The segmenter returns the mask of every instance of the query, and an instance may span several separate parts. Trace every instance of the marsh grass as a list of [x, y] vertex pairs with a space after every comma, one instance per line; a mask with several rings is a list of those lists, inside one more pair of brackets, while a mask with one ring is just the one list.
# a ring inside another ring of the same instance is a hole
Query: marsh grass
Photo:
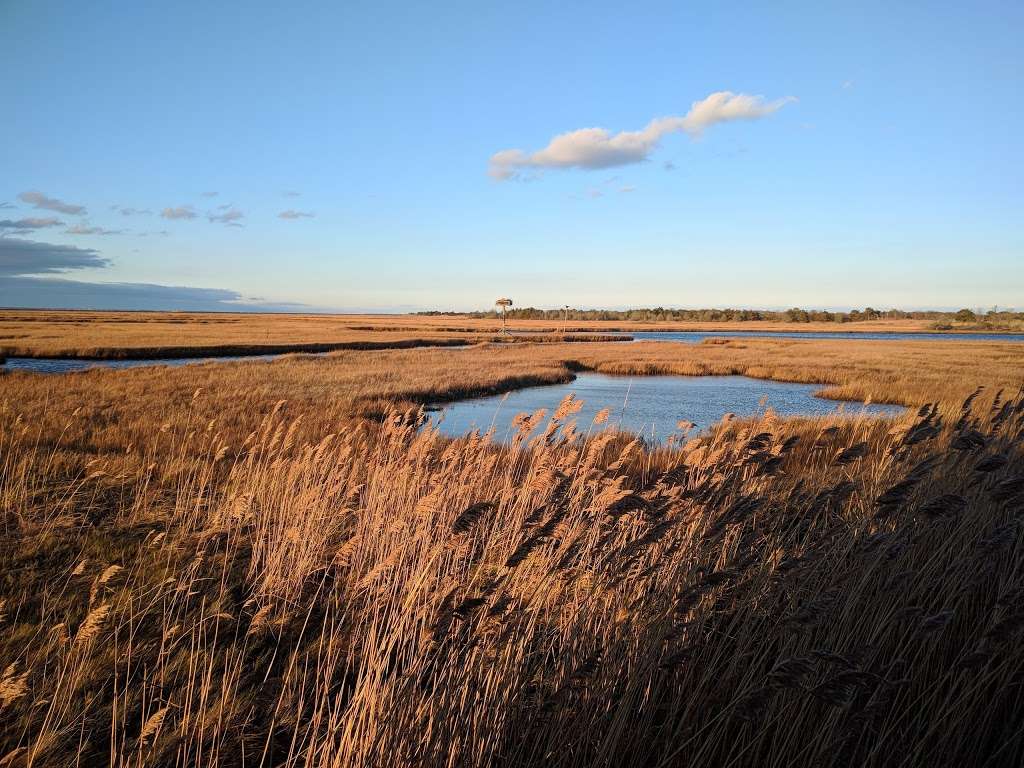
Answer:
[[[388, 378], [401, 356], [424, 353], [383, 353], [381, 369], [365, 359], [342, 404], [304, 410], [283, 401], [254, 421], [242, 396], [229, 410], [231, 373], [219, 372], [221, 386], [180, 393], [144, 374], [127, 380], [87, 373], [49, 402], [71, 403], [77, 390], [154, 386], [143, 400], [149, 431], [117, 421], [97, 426], [108, 405], [86, 402], [59, 427], [10, 401], [0, 414], [3, 600], [0, 653], [0, 760], [11, 766], [88, 765], [482, 766], [487, 765], [1015, 765], [1024, 759], [1022, 548], [1024, 398], [1016, 391], [971, 390], [965, 403], [927, 403], [896, 423], [861, 418], [724, 420], [710, 434], [658, 449], [601, 424], [573, 424], [579, 405], [569, 397], [554, 414], [523, 415], [520, 438], [506, 447], [477, 432], [453, 442], [426, 426], [409, 381]], [[525, 360], [483, 349], [468, 362], [460, 387], [496, 386], [490, 366], [505, 362], [504, 376], [528, 375]], [[566, 376], [555, 352], [528, 351], [533, 376]], [[268, 366], [295, 376], [307, 362]], [[433, 372], [435, 392], [454, 385]]]
[[[503, 339], [499, 317], [398, 315], [312, 315], [290, 314], [3, 310], [0, 314], [0, 356], [77, 357], [108, 359], [135, 359], [155, 357], [196, 357], [359, 349], [365, 350], [466, 343]], [[567, 333], [576, 341], [594, 341], [584, 334], [641, 331], [837, 331], [935, 331], [932, 319], [879, 319], [846, 324], [828, 322], [714, 321], [710, 322], [602, 320], [574, 320], [568, 324], [539, 319], [515, 319], [512, 329], [552, 340]], [[982, 330], [1014, 330], [1013, 325], [986, 326]], [[960, 323], [949, 328], [963, 331]]]
[[[345, 351], [320, 358], [295, 356], [273, 363], [0, 378], [5, 402], [0, 412], [0, 758], [10, 764], [225, 765], [763, 765], [1018, 764], [1021, 760], [1022, 496], [1020, 354], [1013, 345], [899, 344], [746, 341], [741, 345], [487, 345], [468, 350]], [[524, 414], [519, 438], [505, 447], [480, 434], [450, 442], [422, 426], [421, 404], [568, 380], [581, 369], [618, 373], [740, 373], [823, 383], [827, 394], [902, 402], [916, 409], [897, 424], [860, 419], [727, 421], [695, 440], [683, 422], [670, 450], [609, 430], [609, 412], [591, 424], [573, 424], [579, 405], [569, 398], [554, 414]]]

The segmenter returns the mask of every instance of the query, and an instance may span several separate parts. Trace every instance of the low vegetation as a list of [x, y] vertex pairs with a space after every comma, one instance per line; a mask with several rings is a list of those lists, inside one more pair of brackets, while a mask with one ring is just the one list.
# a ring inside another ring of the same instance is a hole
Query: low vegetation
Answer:
[[[56, 377], [13, 372], [0, 377], [2, 399], [18, 405], [19, 412], [46, 435], [61, 434], [66, 415], [79, 407], [83, 416], [70, 444], [92, 458], [145, 442], [155, 423], [183, 417], [192, 408], [204, 420], [216, 419], [232, 440], [242, 440], [253, 427], [252, 418], [284, 399], [287, 416], [302, 417], [302, 433], [311, 440], [332, 430], [323, 424], [358, 418], [377, 420], [388, 406], [406, 408], [475, 396], [496, 394], [526, 386], [570, 381], [577, 371], [589, 371], [623, 375], [679, 374], [692, 375], [745, 375], [774, 380], [821, 384], [824, 397], [918, 406], [929, 401], [955, 407], [981, 383], [989, 396], [999, 389], [1012, 391], [1021, 385], [1024, 347], [1017, 343], [959, 342], [865, 342], [817, 340], [720, 339], [697, 345], [654, 342], [520, 345], [488, 344], [462, 349], [424, 349], [338, 352], [323, 356], [288, 355], [271, 362], [204, 363], [180, 367], [157, 366], [118, 371], [100, 369]], [[206, 395], [194, 406], [190, 396], [199, 387]]]
[[367, 318], [361, 316], [158, 313], [136, 312], [9, 311], [0, 317], [0, 357], [107, 359], [152, 359], [195, 358], [297, 353], [320, 353], [345, 350], [409, 349], [423, 347], [452, 347], [490, 342], [513, 343], [594, 342], [629, 339], [629, 337], [588, 333], [584, 335], [565, 334], [554, 329], [534, 328], [530, 334], [504, 335], [499, 324], [487, 323], [461, 327], [426, 323], [394, 323], [394, 316], [366, 326]]
[[[410, 349], [290, 357], [274, 362], [0, 377], [0, 765], [576, 766], [763, 765], [1018, 765], [1024, 758], [1024, 555], [1021, 538], [1024, 474], [1020, 347], [1012, 344], [727, 341], [705, 344], [487, 345], [460, 350]], [[554, 413], [524, 414], [521, 434], [546, 424], [541, 437], [500, 446], [483, 434], [452, 441], [421, 427], [423, 403], [569, 379], [579, 369], [624, 373], [738, 373], [823, 383], [829, 396], [859, 395], [916, 406], [904, 419], [730, 420], [695, 438], [682, 427], [671, 448], [654, 448], [595, 423], [574, 423], [579, 404], [569, 397]]]
[[494, 313], [395, 315], [265, 315], [260, 314], [54, 311], [7, 310], [0, 312], [0, 357], [71, 357], [105, 359], [123, 359], [220, 356], [340, 350], [367, 350], [467, 344], [500, 341], [595, 341], [594, 333], [626, 333], [637, 331], [900, 331], [904, 332], [953, 331], [1024, 331], [1024, 320], [1010, 313], [987, 314], [968, 321], [934, 313], [879, 312], [868, 309], [837, 322], [838, 315], [791, 310], [787, 313], [722, 310], [638, 310], [618, 313], [572, 311], [568, 317], [557, 311], [522, 309], [510, 311], [511, 327], [518, 335], [501, 336], [502, 320]]
[[[877, 310], [871, 307], [841, 311], [793, 308], [782, 311], [730, 308], [683, 309], [658, 307], [621, 310], [591, 309], [538, 309], [531, 306], [508, 310], [507, 315], [515, 320], [580, 321], [622, 321], [638, 323], [766, 324], [811, 324], [870, 324], [874, 327], [916, 329], [922, 321], [932, 329], [951, 330], [955, 329], [1016, 330], [1024, 329], [1024, 313], [993, 308], [989, 311], [964, 309], [954, 312], [932, 311]], [[430, 317], [449, 317], [498, 318], [497, 311], [469, 313], [443, 312], [421, 312], [416, 315]]]

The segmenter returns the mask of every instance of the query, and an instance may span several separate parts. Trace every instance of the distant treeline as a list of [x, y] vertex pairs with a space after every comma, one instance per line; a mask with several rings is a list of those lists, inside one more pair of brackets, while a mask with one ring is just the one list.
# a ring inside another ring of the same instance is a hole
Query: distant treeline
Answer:
[[[871, 307], [843, 312], [796, 308], [780, 311], [741, 309], [670, 309], [661, 307], [620, 310], [588, 309], [541, 309], [526, 307], [509, 309], [506, 315], [511, 319], [521, 319], [593, 321], [597, 320], [626, 321], [728, 322], [767, 321], [798, 323], [821, 322], [852, 323], [884, 319], [919, 319], [941, 324], [951, 322], [995, 325], [1024, 320], [1024, 312], [962, 309], [956, 312], [926, 311], [905, 311], [897, 309], [877, 310]], [[477, 318], [497, 318], [497, 310], [464, 313], [435, 311], [422, 311], [414, 314], [426, 316], [457, 316]]]

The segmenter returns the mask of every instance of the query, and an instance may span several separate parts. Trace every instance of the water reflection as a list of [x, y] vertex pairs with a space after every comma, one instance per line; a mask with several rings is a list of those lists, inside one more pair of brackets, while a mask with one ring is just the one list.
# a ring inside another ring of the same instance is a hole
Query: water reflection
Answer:
[[662, 376], [622, 377], [585, 372], [569, 383], [520, 389], [511, 393], [451, 403], [430, 414], [430, 418], [444, 434], [461, 437], [476, 428], [483, 432], [495, 426], [495, 440], [508, 441], [517, 431], [511, 422], [517, 414], [545, 408], [551, 415], [566, 395], [572, 393], [583, 402], [583, 408], [575, 417], [580, 431], [586, 431], [599, 411], [610, 408], [609, 424], [640, 434], [656, 442], [663, 441], [676, 430], [680, 421], [693, 422], [699, 431], [717, 422], [728, 412], [741, 417], [753, 416], [769, 408], [781, 416], [820, 416], [833, 414], [840, 410], [847, 413], [892, 416], [902, 414], [905, 409], [900, 406], [829, 400], [816, 397], [812, 394], [822, 388], [818, 385], [785, 383], [738, 376]]

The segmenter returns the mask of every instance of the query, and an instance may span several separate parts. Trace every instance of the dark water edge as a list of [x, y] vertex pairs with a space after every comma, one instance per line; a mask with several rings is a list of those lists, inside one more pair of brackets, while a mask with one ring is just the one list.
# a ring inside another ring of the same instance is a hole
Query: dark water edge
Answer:
[[[8, 357], [0, 363], [0, 373], [20, 371], [48, 374], [70, 373], [94, 368], [123, 369], [162, 365], [174, 367], [192, 364], [240, 362], [268, 362], [288, 356], [313, 357], [322, 357], [336, 350], [332, 349], [327, 351], [309, 352], [290, 350], [285, 352], [245, 355], [214, 355], [200, 356], [111, 359], [20, 357]], [[436, 346], [454, 350], [465, 349], [471, 346], [461, 342], [457, 344], [444, 343]], [[419, 345], [414, 348], [428, 348], [436, 345]], [[382, 349], [393, 349], [397, 347], [385, 347]]]
[[58, 359], [9, 357], [1, 367], [0, 371], [22, 371], [47, 374], [55, 374], [68, 373], [96, 368], [121, 369], [163, 365], [174, 367], [183, 365], [243, 361], [270, 361], [283, 357], [285, 354], [268, 354], [264, 355], [213, 357], [200, 358], [194, 357], [178, 358], [101, 360], [65, 358]]
[[609, 407], [610, 416], [604, 425], [594, 427], [595, 432], [610, 426], [639, 434], [654, 443], [664, 442], [670, 435], [679, 432], [678, 422], [693, 422], [696, 433], [705, 430], [730, 412], [740, 418], [761, 415], [769, 408], [782, 417], [819, 417], [843, 413], [851, 416], [894, 417], [907, 412], [903, 406], [830, 400], [814, 396], [821, 385], [788, 383], [737, 376], [652, 376], [624, 377], [584, 372], [568, 383], [527, 388], [500, 395], [477, 398], [440, 405], [429, 414], [429, 420], [445, 435], [461, 437], [476, 429], [482, 433], [494, 426], [494, 440], [508, 443], [517, 431], [511, 424], [518, 413], [533, 413], [542, 408], [551, 416], [565, 396], [572, 394], [584, 404], [575, 417], [578, 431], [586, 433], [599, 411]]

